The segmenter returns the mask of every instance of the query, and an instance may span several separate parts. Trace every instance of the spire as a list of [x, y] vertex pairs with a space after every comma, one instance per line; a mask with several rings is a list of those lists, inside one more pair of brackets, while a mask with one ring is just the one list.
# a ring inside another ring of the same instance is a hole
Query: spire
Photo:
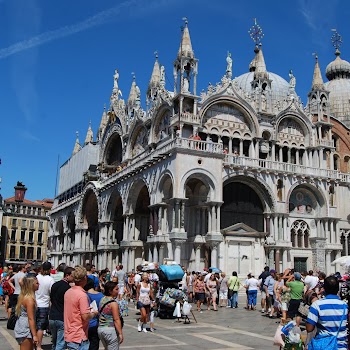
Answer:
[[89, 125], [86, 136], [84, 144], [87, 144], [93, 142], [93, 132], [91, 126], [91, 121], [90, 119]]
[[81, 147], [79, 141], [79, 134], [77, 130], [76, 135], [76, 139], [72, 155], [74, 155], [80, 151], [81, 149]]
[[320, 69], [319, 65], [318, 58], [317, 54], [315, 54], [315, 64], [313, 77], [312, 86], [311, 90], [324, 90], [324, 85]]
[[189, 58], [194, 58], [194, 53], [192, 48], [190, 36], [188, 26], [188, 21], [186, 17], [184, 17], [183, 20], [185, 21], [185, 25], [183, 28], [182, 33], [182, 37], [180, 45], [178, 52], [178, 58], [180, 58], [182, 56], [191, 57]]
[[104, 129], [107, 124], [108, 117], [107, 116], [106, 109], [106, 105], [104, 105], [104, 110], [102, 115], [100, 124], [99, 129], [102, 130]]
[[134, 106], [139, 106], [140, 104], [140, 90], [138, 86], [136, 84], [136, 78], [134, 73], [132, 73], [133, 77], [133, 81], [132, 82], [128, 100], [128, 105], [131, 110]]
[[158, 53], [156, 50], [155, 55], [155, 61], [151, 77], [149, 84], [149, 88], [156, 87], [160, 82], [160, 66], [158, 60]]
[[249, 71], [254, 72], [255, 72], [254, 77], [257, 78], [267, 78], [267, 75], [266, 66], [262, 50], [262, 46], [261, 41], [264, 36], [262, 29], [257, 22], [255, 18], [254, 20], [254, 25], [252, 26], [248, 32], [255, 44], [255, 50], [254, 48], [255, 56], [254, 58], [251, 62], [249, 66]]

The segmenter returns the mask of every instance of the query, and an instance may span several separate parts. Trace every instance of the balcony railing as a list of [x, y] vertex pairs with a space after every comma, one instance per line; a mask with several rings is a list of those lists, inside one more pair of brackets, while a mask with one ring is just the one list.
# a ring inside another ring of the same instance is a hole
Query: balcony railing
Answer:
[[328, 140], [322, 139], [324, 140], [317, 140], [315, 141], [316, 145], [317, 146], [330, 147], [334, 147], [333, 141], [332, 140]]
[[259, 159], [255, 159], [247, 157], [242, 157], [231, 155], [226, 155], [224, 162], [227, 165], [232, 165], [237, 167], [261, 169], [288, 173], [293, 174], [308, 175], [314, 177], [328, 178], [335, 179], [340, 179], [341, 175], [337, 170], [324, 169], [289, 163], [278, 162], [269, 160]]
[[[200, 116], [198, 115], [194, 115], [193, 113], [187, 112], [183, 112], [180, 114], [180, 118], [181, 122], [194, 123], [200, 123]], [[179, 114], [177, 113], [171, 118], [171, 122], [173, 123], [179, 120]]]

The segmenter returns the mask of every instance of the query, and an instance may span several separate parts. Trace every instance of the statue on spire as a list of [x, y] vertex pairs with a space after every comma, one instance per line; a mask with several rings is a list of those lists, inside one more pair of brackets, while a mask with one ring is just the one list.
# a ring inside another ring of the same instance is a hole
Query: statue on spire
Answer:
[[163, 88], [165, 85], [165, 67], [162, 65], [161, 64], [160, 71], [160, 84]]
[[289, 87], [291, 91], [295, 91], [296, 81], [296, 79], [294, 75], [293, 74], [292, 70], [290, 70], [289, 73], [290, 82], [289, 83]]
[[114, 79], [113, 94], [116, 99], [118, 99], [118, 95], [122, 96], [122, 93], [120, 89], [119, 88], [118, 82], [119, 78], [119, 74], [118, 69], [115, 69], [115, 73], [113, 77]]
[[231, 54], [228, 50], [227, 55], [226, 61], [227, 63], [226, 74], [228, 78], [232, 78], [232, 61]]

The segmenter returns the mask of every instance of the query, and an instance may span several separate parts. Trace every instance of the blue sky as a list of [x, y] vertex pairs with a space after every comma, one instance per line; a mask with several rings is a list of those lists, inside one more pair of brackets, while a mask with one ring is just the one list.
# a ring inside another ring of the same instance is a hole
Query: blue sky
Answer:
[[58, 156], [60, 165], [69, 158], [74, 146], [76, 130], [83, 143], [90, 120], [95, 134], [99, 125], [104, 104], [108, 106], [113, 84], [114, 69], [118, 68], [120, 76], [119, 86], [123, 93], [123, 98], [127, 99], [134, 71], [145, 106], [145, 93], [154, 63], [154, 51], [158, 49], [160, 62], [165, 65], [167, 89], [173, 89], [172, 64], [176, 56], [180, 41], [182, 17], [188, 17], [190, 34], [195, 54], [199, 61], [198, 91], [220, 80], [226, 69], [226, 52], [231, 51], [233, 60], [233, 77], [248, 72], [249, 64], [254, 55], [254, 44], [247, 33], [255, 17], [264, 31], [263, 50], [268, 71], [276, 73], [288, 81], [288, 73], [291, 68], [297, 80], [296, 91], [305, 104], [312, 78], [314, 63], [313, 52], [317, 52], [323, 74], [328, 63], [334, 59], [334, 49], [331, 44], [331, 28], [336, 28], [343, 38], [342, 58], [350, 61], [350, 38], [348, 22], [350, 15], [350, 1], [308, 0], [293, 1], [167, 0], [113, 0], [95, 1], [91, 0], [59, 1], [35, 0], [0, 0], [0, 103], [1, 129], [0, 158], [1, 193], [4, 198], [13, 196], [16, 181], [22, 181], [28, 188], [26, 198], [31, 200], [54, 197]]

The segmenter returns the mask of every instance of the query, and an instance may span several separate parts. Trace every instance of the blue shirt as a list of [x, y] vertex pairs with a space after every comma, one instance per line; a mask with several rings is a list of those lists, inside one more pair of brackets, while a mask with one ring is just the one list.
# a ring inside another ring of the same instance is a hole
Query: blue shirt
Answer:
[[[91, 304], [91, 302], [95, 300], [97, 305], [97, 307], [99, 307], [100, 301], [104, 296], [101, 292], [95, 293], [91, 293], [87, 292], [87, 295], [89, 300], [89, 304]], [[95, 317], [89, 321], [89, 328], [93, 327], [98, 325], [98, 316]]]
[[264, 283], [265, 287], [266, 285], [268, 290], [269, 295], [273, 295], [274, 293], [274, 286], [276, 281], [275, 280], [272, 275], [271, 277], [271, 275], [267, 277]]
[[[338, 349], [347, 349], [347, 321], [348, 311], [347, 304], [343, 301], [336, 295], [329, 294], [324, 298], [316, 301], [311, 305], [308, 316], [306, 322], [312, 325], [317, 327], [317, 334], [331, 334], [336, 336], [339, 328], [338, 341]], [[344, 310], [345, 308], [345, 313], [343, 316]]]

